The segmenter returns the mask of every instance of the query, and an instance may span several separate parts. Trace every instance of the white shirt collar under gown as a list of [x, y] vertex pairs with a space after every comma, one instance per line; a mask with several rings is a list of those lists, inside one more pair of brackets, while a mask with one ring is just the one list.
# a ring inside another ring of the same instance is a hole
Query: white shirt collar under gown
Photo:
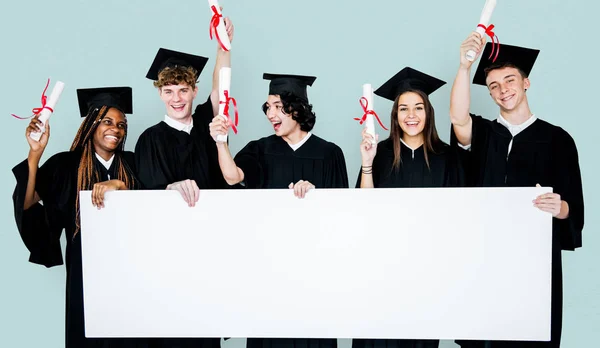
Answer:
[[[497, 122], [502, 125], [508, 129], [513, 138], [532, 124], [538, 119], [535, 115], [531, 115], [531, 117], [520, 125], [513, 125], [510, 123], [500, 115], [498, 116]], [[509, 142], [507, 158], [512, 148], [513, 139]]]
[[167, 115], [165, 115], [165, 117], [164, 122], [169, 126], [179, 131], [183, 131], [189, 134], [190, 134], [193, 127], [193, 121], [188, 125], [185, 124], [171, 118]]
[[300, 148], [303, 144], [305, 144], [308, 139], [310, 138], [311, 134], [311, 132], [308, 132], [307, 134], [302, 140], [295, 144], [287, 144], [293, 149], [291, 150], [295, 151]]
[[[108, 171], [111, 166], [113, 162], [115, 156], [114, 153], [108, 161], [107, 161], [102, 158], [98, 153], [95, 153], [95, 155], [99, 162], [100, 162]], [[111, 180], [110, 175], [109, 173], [108, 178], [110, 180]]]

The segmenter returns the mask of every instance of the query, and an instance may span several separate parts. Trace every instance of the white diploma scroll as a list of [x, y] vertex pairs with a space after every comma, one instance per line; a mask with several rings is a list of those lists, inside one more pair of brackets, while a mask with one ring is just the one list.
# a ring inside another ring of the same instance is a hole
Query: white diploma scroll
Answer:
[[[231, 67], [222, 67], [219, 72], [219, 114], [225, 121], [229, 118], [225, 115], [225, 111], [228, 101], [224, 91], [229, 91], [230, 94], [231, 74]], [[223, 135], [217, 135], [217, 142], [227, 142], [228, 136], [227, 134]]]
[[[231, 50], [231, 43], [228, 36], [225, 25], [224, 18], [220, 18], [219, 23], [216, 28], [213, 28], [211, 22], [211, 31], [215, 29], [217, 38], [220, 42], [222, 48], [227, 51]], [[221, 9], [217, 0], [208, 0], [209, 6], [214, 16], [212, 8], [214, 6], [218, 14], [222, 15]]]
[[41, 132], [30, 132], [30, 138], [38, 142], [45, 131], [46, 122], [47, 122], [52, 114], [55, 107], [57, 103], [64, 88], [64, 83], [60, 81], [57, 81], [49, 97], [45, 106], [42, 110], [40, 114], [39, 119], [42, 123]]
[[[363, 84], [363, 96], [367, 101], [367, 111], [373, 111], [373, 89], [371, 84]], [[375, 137], [374, 119], [372, 114], [367, 114], [365, 122], [365, 128], [367, 129], [367, 133], [373, 137], [372, 141], [373, 145], [376, 142]]]
[[[488, 27], [491, 17], [496, 5], [496, 0], [487, 0], [481, 14], [480, 19], [478, 24], [483, 24], [481, 25]], [[469, 50], [466, 54], [466, 58], [470, 61], [474, 61], [476, 54], [473, 50]], [[476, 31], [482, 38], [485, 33], [485, 29], [480, 26], [476, 27]]]

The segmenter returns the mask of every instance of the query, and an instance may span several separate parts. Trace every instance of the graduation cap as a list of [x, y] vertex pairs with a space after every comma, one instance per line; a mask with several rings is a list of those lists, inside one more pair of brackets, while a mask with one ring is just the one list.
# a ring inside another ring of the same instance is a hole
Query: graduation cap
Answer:
[[486, 79], [485, 69], [489, 67], [509, 63], [517, 67], [527, 75], [529, 75], [540, 51], [540, 50], [502, 44], [497, 58], [495, 62], [486, 58], [489, 57], [492, 50], [492, 43], [488, 42], [485, 47], [481, 55], [482, 58], [479, 63], [473, 79], [473, 83], [476, 84], [487, 86]]
[[377, 89], [373, 93], [394, 102], [398, 96], [404, 92], [410, 90], [419, 90], [428, 95], [432, 93], [441, 87], [446, 84], [446, 82], [409, 67], [406, 67], [399, 72]]
[[286, 93], [290, 93], [308, 102], [307, 90], [307, 86], [312, 86], [317, 77], [311, 76], [281, 74], [263, 73], [263, 79], [271, 81], [269, 87], [269, 95], [280, 95]]
[[76, 89], [81, 117], [86, 117], [90, 108], [100, 108], [104, 106], [117, 108], [125, 114], [132, 114], [132, 87], [105, 87], [101, 88]]
[[146, 76], [147, 79], [157, 81], [159, 73], [164, 69], [168, 67], [174, 67], [178, 66], [183, 67], [193, 67], [197, 72], [197, 79], [208, 61], [208, 58], [162, 48], [160, 48], [157, 53], [155, 58]]

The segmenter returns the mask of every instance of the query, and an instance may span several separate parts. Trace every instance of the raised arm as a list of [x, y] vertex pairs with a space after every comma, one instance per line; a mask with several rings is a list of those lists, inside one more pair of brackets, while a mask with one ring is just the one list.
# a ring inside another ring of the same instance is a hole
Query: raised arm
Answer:
[[40, 198], [38, 194], [35, 190], [36, 180], [39, 163], [49, 139], [50, 129], [49, 123], [47, 121], [45, 131], [39, 141], [36, 141], [30, 138], [31, 132], [39, 132], [41, 128], [42, 123], [36, 115], [31, 121], [26, 130], [26, 138], [30, 148], [27, 160], [29, 169], [29, 173], [26, 192], [24, 202], [23, 209], [26, 210], [38, 202]]
[[[213, 109], [213, 116], [217, 116], [219, 108], [219, 72], [222, 67], [231, 67], [231, 52], [223, 50], [218, 43], [215, 66], [213, 74], [213, 81], [211, 95], [211, 101]], [[234, 28], [231, 21], [228, 17], [224, 19], [226, 28], [230, 41], [233, 41]]]
[[[477, 32], [472, 32], [470, 36], [462, 43], [460, 50], [460, 65], [451, 90], [450, 111], [450, 116], [453, 129], [459, 143], [463, 145], [469, 145], [471, 142], [472, 126], [472, 122], [469, 111], [470, 105], [470, 82], [471, 68], [474, 62], [480, 55], [483, 49], [485, 42], [485, 38], [482, 38]], [[472, 62], [466, 59], [466, 54], [470, 49], [476, 52], [476, 59]]]

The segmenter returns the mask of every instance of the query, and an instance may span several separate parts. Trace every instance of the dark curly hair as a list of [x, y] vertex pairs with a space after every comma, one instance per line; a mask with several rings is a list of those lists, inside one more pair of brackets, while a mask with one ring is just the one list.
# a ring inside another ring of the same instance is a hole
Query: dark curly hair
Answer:
[[[285, 93], [279, 96], [283, 105], [283, 113], [291, 115], [292, 119], [299, 123], [302, 131], [306, 131], [307, 132], [312, 130], [316, 121], [316, 114], [312, 110], [312, 105], [308, 103], [305, 99], [296, 96], [290, 93]], [[266, 115], [267, 109], [267, 103], [265, 102], [262, 106], [262, 110]]]

